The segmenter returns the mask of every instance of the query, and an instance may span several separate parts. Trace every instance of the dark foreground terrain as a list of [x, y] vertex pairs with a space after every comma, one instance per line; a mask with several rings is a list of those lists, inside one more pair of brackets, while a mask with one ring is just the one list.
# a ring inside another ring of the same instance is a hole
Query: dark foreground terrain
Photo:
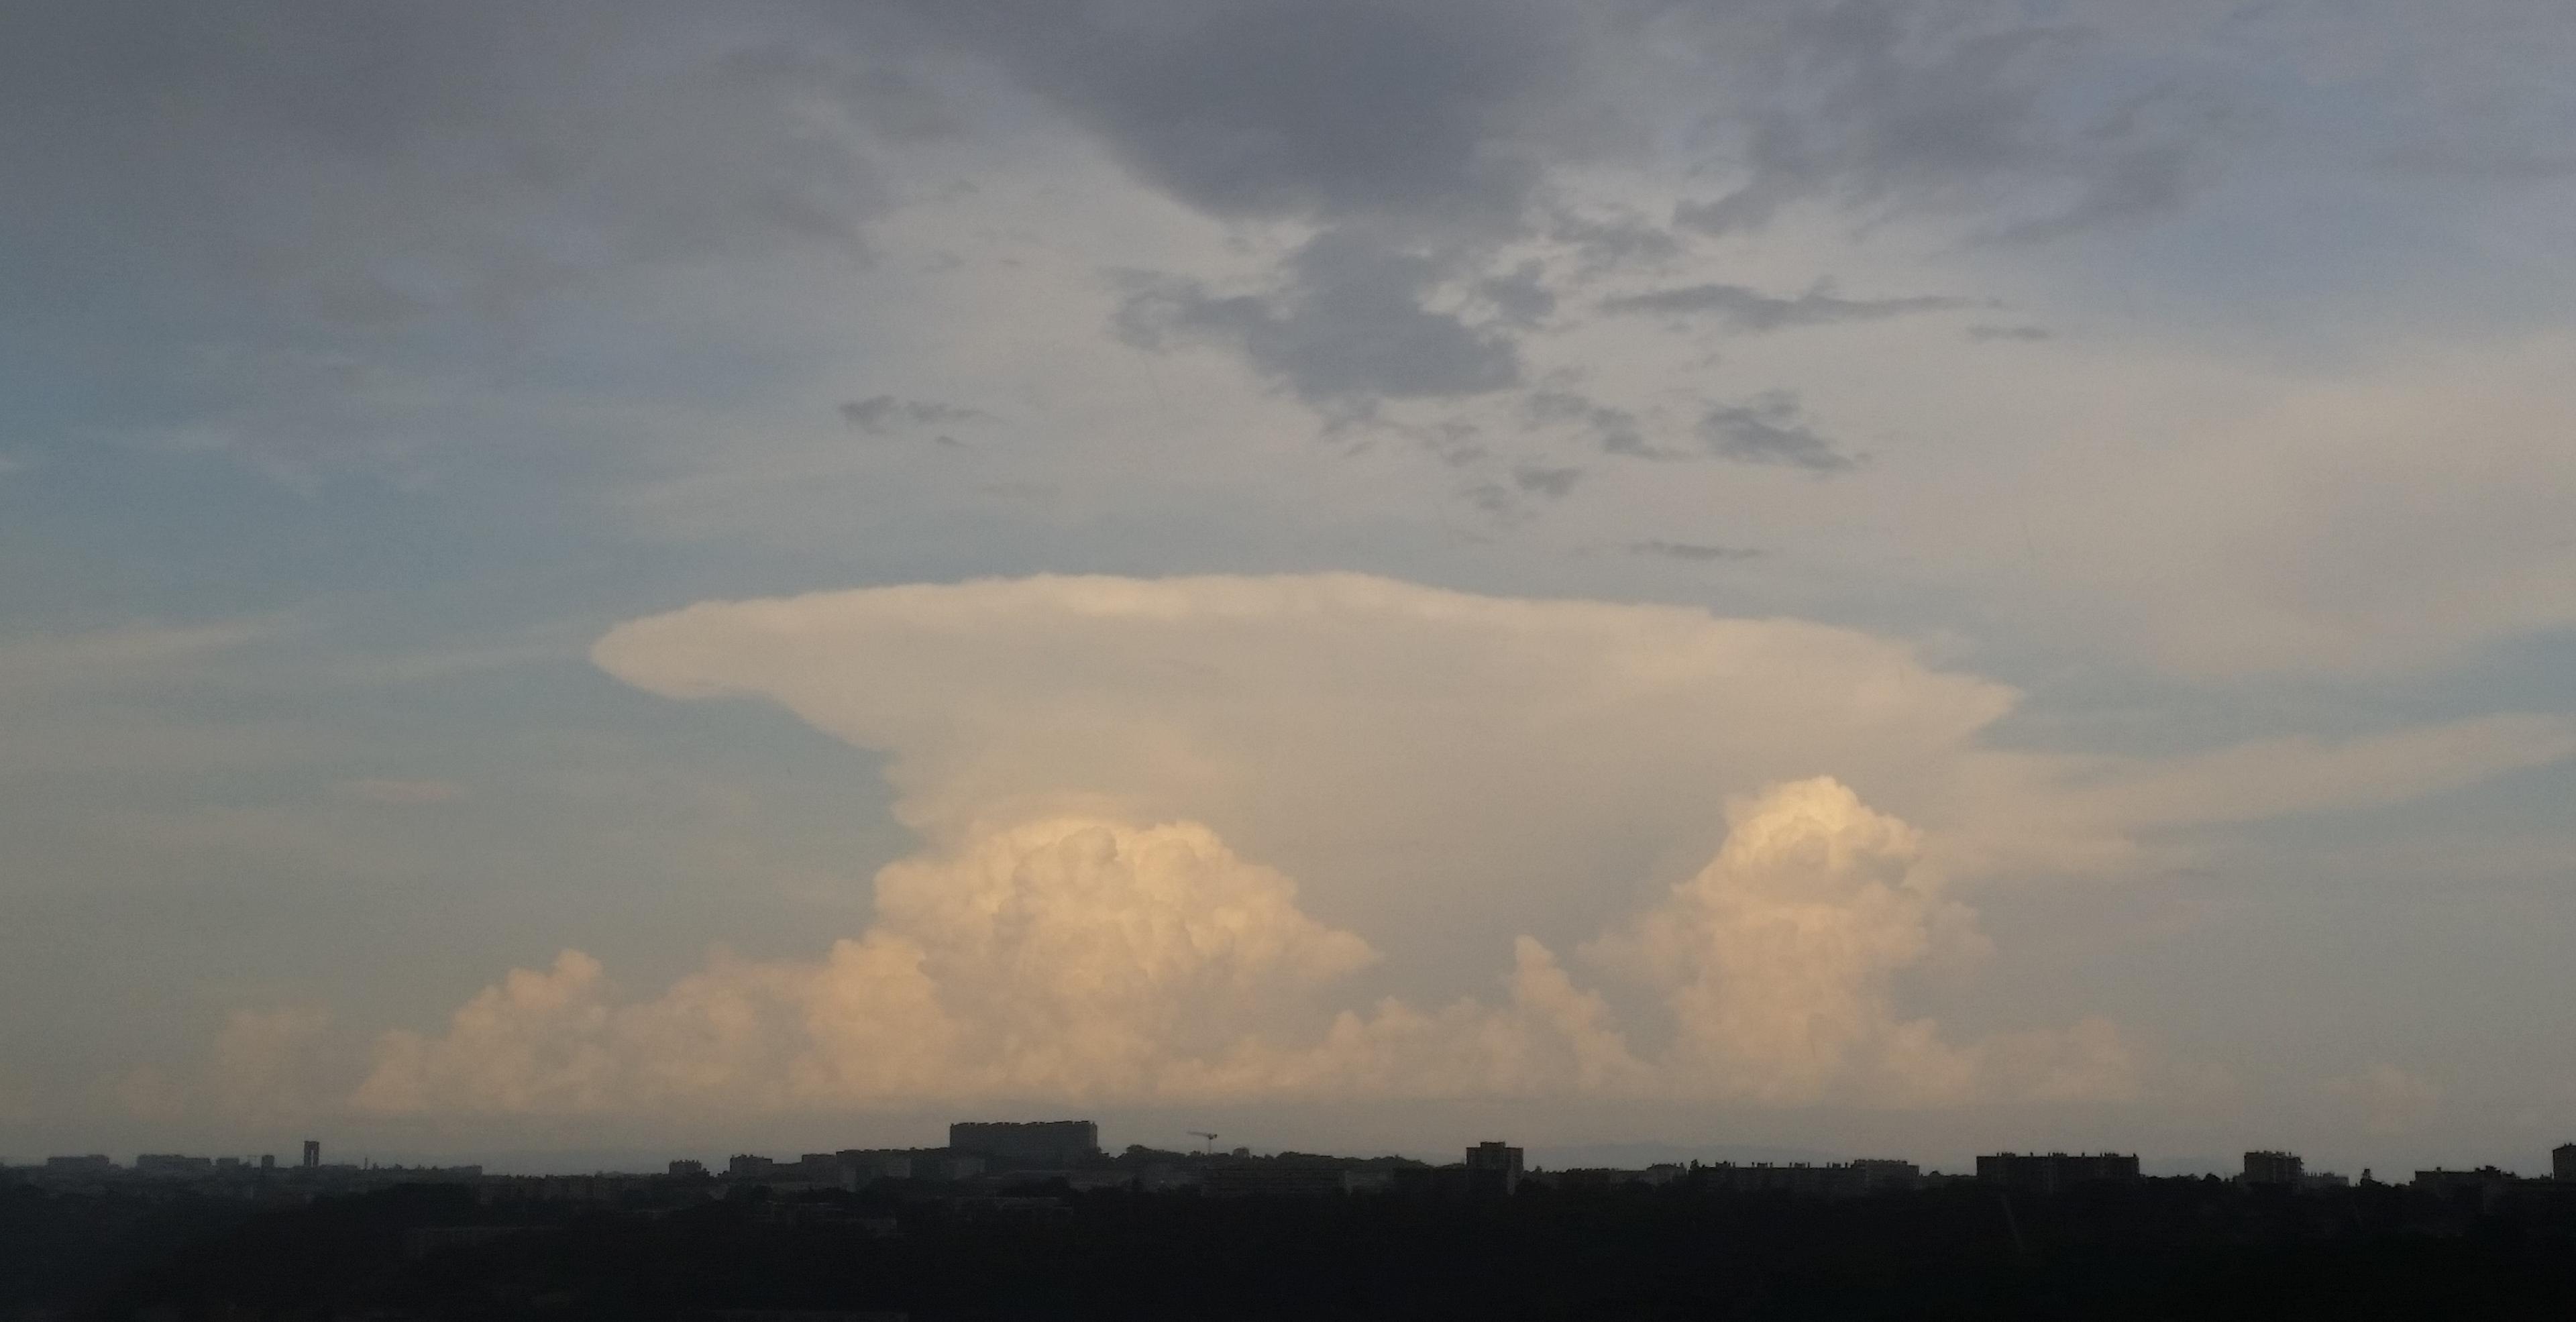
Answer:
[[471, 1187], [409, 1187], [292, 1205], [0, 1188], [0, 1318], [851, 1318], [1800, 1318], [2080, 1318], [2576, 1318], [2576, 1199], [2556, 1194], [2458, 1201], [2380, 1185], [2305, 1196], [2178, 1178], [2007, 1198], [1971, 1183], [1834, 1203], [1637, 1187], [1580, 1192], [1538, 1189], [1491, 1201], [1401, 1195], [1261, 1200], [1029, 1187], [1000, 1198], [940, 1199], [896, 1189], [610, 1205], [502, 1199]]

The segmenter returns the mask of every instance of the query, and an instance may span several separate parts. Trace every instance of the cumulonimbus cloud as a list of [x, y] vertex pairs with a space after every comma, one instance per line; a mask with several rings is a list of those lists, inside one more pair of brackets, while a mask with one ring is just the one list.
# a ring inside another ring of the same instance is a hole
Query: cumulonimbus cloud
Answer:
[[[597, 963], [576, 951], [485, 989], [438, 1034], [389, 1033], [356, 1103], [381, 1113], [813, 1108], [973, 1097], [1149, 1101], [1296, 1097], [1582, 1095], [1901, 1105], [2133, 1096], [2152, 1071], [2108, 1022], [2008, 1026], [1962, 1038], [1903, 1008], [1900, 980], [1983, 952], [1969, 898], [1980, 877], [2007, 870], [2107, 868], [2136, 858], [2138, 832], [2400, 797], [2576, 752], [2566, 722], [2516, 717], [2400, 731], [2345, 745], [2285, 741], [2162, 761], [2017, 752], [1986, 740], [2016, 695], [1991, 681], [1934, 667], [1904, 643], [1792, 620], [1729, 620], [1675, 607], [1477, 597], [1362, 576], [1140, 580], [1048, 577], [706, 604], [620, 626], [593, 649], [609, 674], [668, 697], [758, 696], [887, 759], [899, 817], [924, 843], [877, 875], [875, 921], [816, 961], [717, 961], [655, 997], [620, 998]], [[1358, 998], [1353, 984], [1426, 950], [1424, 932], [1495, 932], [1476, 961], [1513, 954], [1499, 994]], [[1550, 945], [1571, 940], [1594, 977], [1577, 977]], [[2312, 787], [2264, 797], [2254, 782]]]

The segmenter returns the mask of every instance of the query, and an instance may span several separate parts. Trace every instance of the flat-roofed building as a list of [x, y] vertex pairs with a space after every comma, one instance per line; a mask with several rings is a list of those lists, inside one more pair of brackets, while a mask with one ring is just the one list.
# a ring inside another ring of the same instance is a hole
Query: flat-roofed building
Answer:
[[1020, 1122], [960, 1122], [951, 1124], [948, 1147], [953, 1152], [983, 1156], [997, 1169], [1028, 1168], [1059, 1169], [1099, 1157], [1098, 1124], [1088, 1120]]
[[1487, 1141], [1465, 1150], [1466, 1187], [1468, 1194], [1478, 1196], [1509, 1196], [1515, 1194], [1523, 1172], [1523, 1149], [1497, 1141]]
[[1697, 1187], [1738, 1193], [1777, 1192], [1801, 1197], [1838, 1198], [1915, 1188], [1921, 1184], [1920, 1169], [1911, 1162], [1889, 1159], [1864, 1159], [1846, 1163], [1748, 1163], [1720, 1163], [1694, 1167], [1688, 1176]]
[[913, 1176], [914, 1154], [908, 1150], [890, 1149], [845, 1149], [834, 1154], [856, 1173], [862, 1183], [876, 1179], [904, 1179]]
[[2303, 1159], [2297, 1155], [2280, 1151], [2249, 1151], [2243, 1154], [2243, 1165], [2239, 1181], [2246, 1186], [2301, 1188], [2304, 1181]]
[[2069, 1154], [2065, 1153], [2029, 1154], [2006, 1152], [1977, 1157], [1977, 1181], [2017, 1191], [2049, 1193], [2082, 1184], [2134, 1181], [2140, 1178], [2138, 1157], [2133, 1154]]

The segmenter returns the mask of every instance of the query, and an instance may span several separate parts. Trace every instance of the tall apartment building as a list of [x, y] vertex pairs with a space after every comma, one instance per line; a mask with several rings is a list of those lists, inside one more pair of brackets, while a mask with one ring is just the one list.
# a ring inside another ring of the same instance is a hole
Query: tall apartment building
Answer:
[[1472, 1196], [1509, 1196], [1515, 1193], [1523, 1172], [1523, 1150], [1497, 1141], [1487, 1141], [1465, 1150], [1466, 1191]]
[[2295, 1154], [2277, 1151], [2249, 1151], [2244, 1154], [2240, 1182], [2249, 1186], [2300, 1188], [2304, 1182], [2303, 1159]]
[[2555, 1147], [2552, 1154], [2552, 1171], [2554, 1180], [2566, 1183], [2576, 1183], [2576, 1142]]

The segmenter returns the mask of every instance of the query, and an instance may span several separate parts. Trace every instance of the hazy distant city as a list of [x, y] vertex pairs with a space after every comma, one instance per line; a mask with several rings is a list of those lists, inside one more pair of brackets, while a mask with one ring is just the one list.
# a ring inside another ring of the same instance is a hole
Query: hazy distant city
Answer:
[[[664, 1170], [545, 1175], [487, 1174], [480, 1165], [410, 1166], [323, 1160], [320, 1140], [305, 1140], [297, 1159], [281, 1164], [274, 1153], [253, 1157], [138, 1154], [129, 1165], [101, 1154], [48, 1156], [40, 1165], [0, 1166], [0, 1177], [55, 1191], [121, 1190], [291, 1200], [410, 1184], [468, 1184], [497, 1199], [521, 1197], [619, 1203], [640, 1199], [722, 1198], [757, 1189], [785, 1195], [882, 1188], [944, 1200], [1055, 1185], [1072, 1192], [1190, 1193], [1218, 1197], [1427, 1194], [1509, 1196], [1523, 1187], [1594, 1191], [1628, 1185], [1848, 1199], [1968, 1182], [2006, 1191], [2047, 1194], [2082, 1186], [2144, 1179], [2136, 1154], [2007, 1151], [1977, 1156], [1973, 1170], [1945, 1173], [1892, 1157], [1842, 1161], [1661, 1163], [1636, 1168], [1528, 1166], [1521, 1147], [1486, 1140], [1465, 1148], [1461, 1161], [1444, 1164], [1397, 1156], [1349, 1156], [1218, 1147], [1222, 1134], [1200, 1133], [1196, 1149], [1165, 1150], [1135, 1143], [1114, 1154], [1100, 1147], [1098, 1124], [1087, 1120], [955, 1122], [939, 1147], [845, 1149], [785, 1156], [739, 1153], [718, 1162], [675, 1157]], [[2576, 1141], [2550, 1150], [2547, 1176], [2525, 1177], [2492, 1166], [2359, 1175], [2308, 1170], [2298, 1153], [2248, 1150], [2231, 1182], [2246, 1188], [2313, 1194], [2388, 1183], [2443, 1197], [2466, 1192], [2488, 1200], [2520, 1192], [2576, 1195]]]
[[1450, 1162], [1224, 1148], [1220, 1132], [1199, 1132], [1195, 1149], [1102, 1148], [1094, 1121], [958, 1121], [942, 1146], [672, 1159], [659, 1171], [530, 1176], [332, 1160], [310, 1139], [292, 1157], [60, 1156], [0, 1171], [0, 1240], [48, 1249], [40, 1268], [0, 1286], [0, 1318], [602, 1316], [824, 1322], [1027, 1316], [2189, 1316], [2540, 1315], [2576, 1299], [2576, 1142], [2556, 1148], [2545, 1179], [2484, 1168], [2374, 1176], [2309, 1171], [2294, 1152], [2247, 1151], [2235, 1177], [2143, 1177], [2134, 1154], [1998, 1152], [1977, 1157], [1973, 1171], [1927, 1171], [1901, 1158], [1539, 1169], [1507, 1141], [1477, 1140]]

